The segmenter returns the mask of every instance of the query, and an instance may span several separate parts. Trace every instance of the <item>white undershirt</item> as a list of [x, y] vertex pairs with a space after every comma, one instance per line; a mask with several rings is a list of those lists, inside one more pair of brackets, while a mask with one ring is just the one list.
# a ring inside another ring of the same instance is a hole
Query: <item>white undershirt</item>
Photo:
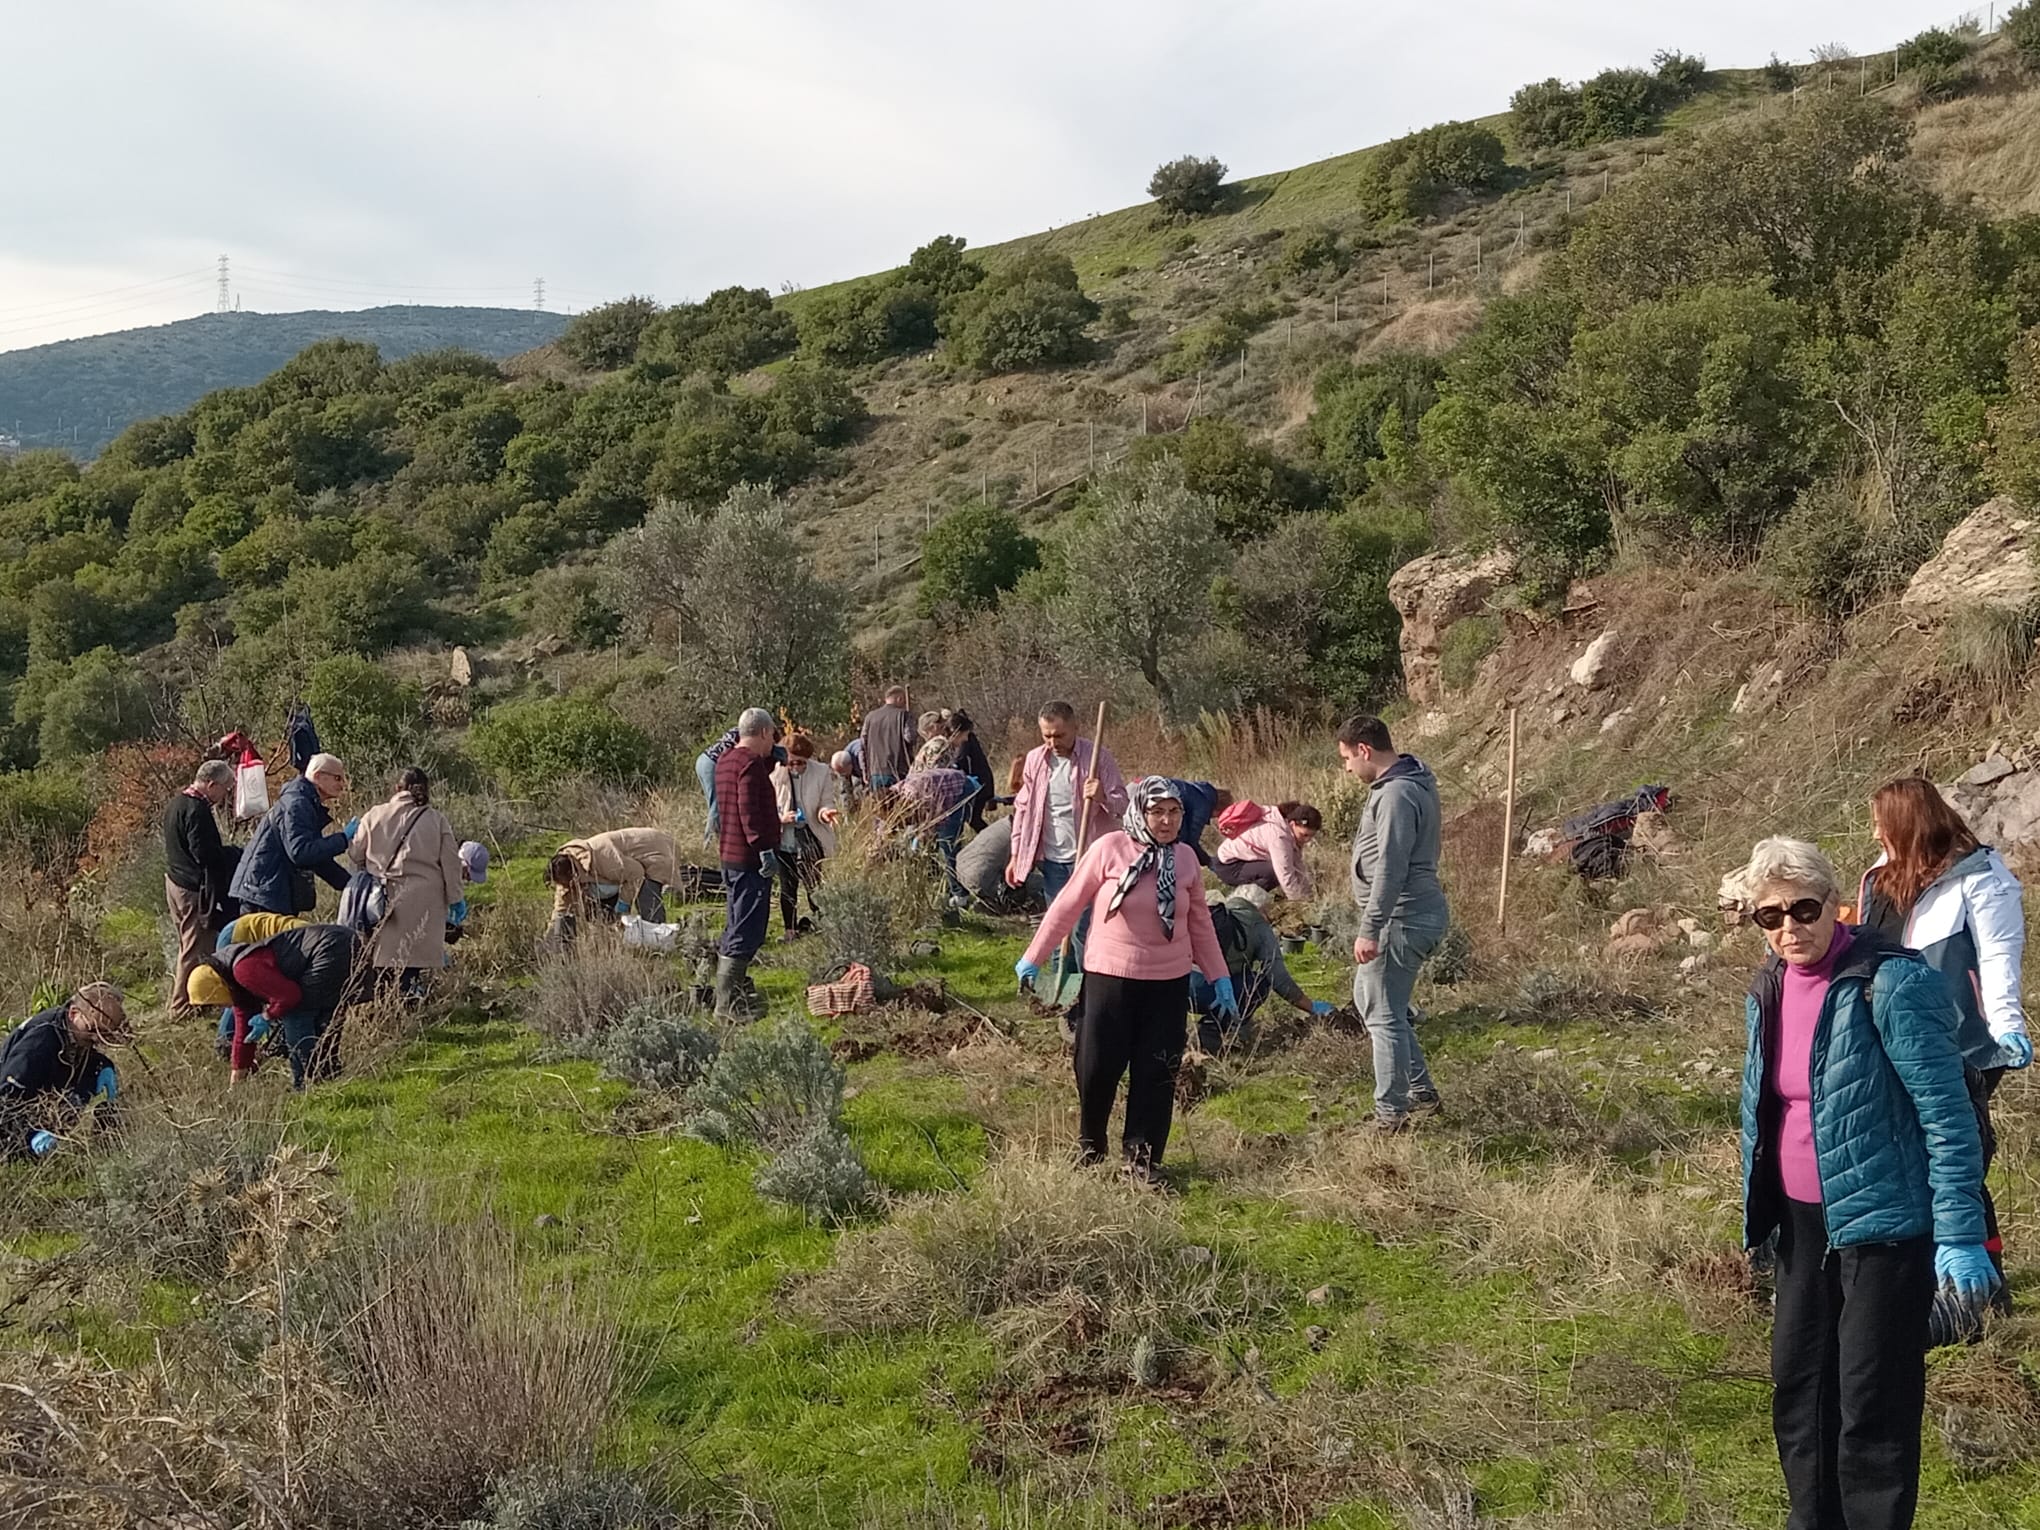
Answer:
[[1049, 763], [1048, 808], [1044, 837], [1044, 860], [1062, 864], [1073, 863], [1077, 857], [1077, 779], [1074, 757], [1062, 757], [1051, 750]]

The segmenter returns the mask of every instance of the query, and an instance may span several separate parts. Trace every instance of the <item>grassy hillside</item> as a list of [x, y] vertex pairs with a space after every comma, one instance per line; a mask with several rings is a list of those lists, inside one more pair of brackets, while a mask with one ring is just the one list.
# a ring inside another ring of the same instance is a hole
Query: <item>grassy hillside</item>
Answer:
[[389, 360], [451, 346], [500, 360], [555, 338], [567, 321], [562, 316], [522, 310], [398, 305], [351, 311], [207, 314], [195, 318], [0, 353], [0, 430], [14, 436], [23, 448], [59, 447], [88, 460], [134, 421], [180, 412], [209, 391], [256, 384], [309, 345], [324, 339], [347, 338], [374, 343]]

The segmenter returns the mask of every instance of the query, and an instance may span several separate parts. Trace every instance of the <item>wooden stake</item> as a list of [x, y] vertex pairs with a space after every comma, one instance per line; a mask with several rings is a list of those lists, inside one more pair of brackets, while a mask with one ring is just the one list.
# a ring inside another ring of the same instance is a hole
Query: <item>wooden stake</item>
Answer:
[[1504, 828], [1497, 908], [1497, 929], [1505, 931], [1510, 868], [1513, 857], [1513, 822], [1517, 768], [1518, 710], [1512, 706], [1509, 713], [1509, 734], [1505, 796]]

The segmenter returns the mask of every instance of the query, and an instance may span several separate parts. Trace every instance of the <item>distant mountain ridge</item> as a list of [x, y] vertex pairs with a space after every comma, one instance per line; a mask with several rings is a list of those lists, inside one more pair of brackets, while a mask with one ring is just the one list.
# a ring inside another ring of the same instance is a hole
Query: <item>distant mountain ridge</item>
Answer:
[[181, 411], [211, 390], [257, 383], [311, 343], [332, 337], [375, 343], [387, 360], [444, 347], [459, 347], [500, 360], [555, 340], [568, 323], [565, 315], [520, 309], [400, 305], [357, 310], [217, 314], [0, 353], [0, 437], [13, 437], [19, 448], [58, 447], [89, 459], [133, 421]]

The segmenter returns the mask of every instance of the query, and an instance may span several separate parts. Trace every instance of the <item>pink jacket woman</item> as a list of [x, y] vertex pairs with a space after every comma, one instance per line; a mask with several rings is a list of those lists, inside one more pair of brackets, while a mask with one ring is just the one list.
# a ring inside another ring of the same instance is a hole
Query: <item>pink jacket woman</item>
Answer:
[[[1124, 872], [1141, 858], [1144, 849], [1122, 830], [1113, 829], [1095, 842], [1080, 861], [1068, 885], [1049, 908], [1024, 958], [1039, 968], [1055, 952], [1087, 909], [1093, 914], [1083, 962], [1086, 971], [1143, 981], [1186, 977], [1194, 966], [1212, 983], [1230, 975], [1202, 893], [1179, 900], [1173, 931], [1165, 935], [1153, 894], [1129, 896], [1115, 913], [1109, 906]], [[1168, 848], [1174, 851], [1178, 887], [1195, 890], [1200, 886], [1201, 868], [1189, 846], [1179, 842]]]
[[1217, 852], [1217, 860], [1227, 863], [1267, 862], [1271, 865], [1282, 895], [1294, 901], [1308, 900], [1313, 894], [1313, 882], [1290, 824], [1275, 807], [1265, 807], [1263, 819], [1240, 834], [1224, 841]]

